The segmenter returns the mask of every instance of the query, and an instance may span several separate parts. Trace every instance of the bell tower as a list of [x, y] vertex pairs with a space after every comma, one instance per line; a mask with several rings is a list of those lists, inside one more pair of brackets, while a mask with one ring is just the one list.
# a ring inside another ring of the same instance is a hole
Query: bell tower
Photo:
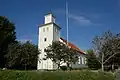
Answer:
[[47, 13], [49, 14], [45, 15], [45, 24], [53, 22], [54, 24], [55, 22], [55, 16], [51, 13]]
[[52, 69], [56, 69], [57, 68], [55, 64], [54, 66], [54, 64], [50, 59], [44, 60], [43, 59], [45, 58], [45, 54], [46, 54], [44, 51], [46, 47], [47, 47], [51, 44], [52, 44], [53, 41], [58, 41], [60, 38], [60, 29], [61, 29], [55, 22], [55, 16], [51, 13], [49, 13], [43, 17], [46, 18], [44, 20], [44, 24], [40, 25], [39, 27], [39, 31], [38, 46], [39, 50], [41, 50], [41, 54], [38, 55], [38, 60], [37, 69], [49, 69], [47, 70]]

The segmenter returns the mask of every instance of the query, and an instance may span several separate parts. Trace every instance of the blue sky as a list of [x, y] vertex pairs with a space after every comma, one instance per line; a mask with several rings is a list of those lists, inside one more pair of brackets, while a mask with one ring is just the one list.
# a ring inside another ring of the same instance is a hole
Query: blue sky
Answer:
[[[67, 0], [69, 9], [69, 41], [75, 44], [80, 48], [83, 50], [85, 50], [91, 48], [92, 45], [91, 42], [95, 36], [100, 35], [105, 31], [110, 30], [115, 33], [119, 33], [120, 31], [120, 0]], [[23, 41], [27, 40], [31, 40], [34, 44], [37, 44], [38, 40], [38, 25], [43, 24], [44, 22], [44, 15], [48, 13], [50, 11], [52, 11], [56, 17], [56, 20], [62, 29], [61, 30], [61, 36], [65, 38], [66, 38], [66, 31], [65, 12], [65, 0], [0, 0], [0, 15], [2, 16], [6, 16], [16, 25], [17, 39]]]

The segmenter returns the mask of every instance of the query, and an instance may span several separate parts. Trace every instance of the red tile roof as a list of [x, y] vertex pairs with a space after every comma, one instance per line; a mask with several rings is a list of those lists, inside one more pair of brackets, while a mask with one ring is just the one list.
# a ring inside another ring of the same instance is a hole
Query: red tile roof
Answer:
[[[78, 47], [73, 44], [69, 42], [68, 41], [68, 46], [72, 48], [73, 49], [77, 50], [79, 53], [84, 54], [86, 54], [78, 48]], [[67, 40], [66, 40], [62, 38], [60, 38], [61, 40], [67, 44]]]

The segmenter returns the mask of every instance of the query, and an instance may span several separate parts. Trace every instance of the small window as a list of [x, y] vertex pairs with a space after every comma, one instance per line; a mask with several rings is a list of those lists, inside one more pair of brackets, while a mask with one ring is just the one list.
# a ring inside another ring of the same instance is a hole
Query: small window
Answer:
[[81, 61], [79, 56], [78, 59], [78, 64], [82, 64], [79, 62]]
[[43, 58], [43, 60], [48, 60], [45, 58]]
[[44, 42], [48, 41], [47, 40], [47, 38], [44, 38]]
[[49, 29], [49, 27], [47, 27], [47, 32]]
[[79, 57], [78, 62], [78, 64], [82, 64], [82, 57]]
[[45, 32], [45, 28], [43, 28], [43, 32]]
[[84, 59], [85, 58], [81, 57], [81, 61], [83, 62], [80, 63], [84, 64]]

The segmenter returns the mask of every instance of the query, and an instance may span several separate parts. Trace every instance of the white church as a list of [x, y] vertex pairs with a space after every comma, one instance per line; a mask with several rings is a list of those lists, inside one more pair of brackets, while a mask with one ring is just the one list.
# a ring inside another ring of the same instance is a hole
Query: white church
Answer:
[[[79, 58], [78, 62], [74, 63], [76, 64], [71, 64], [72, 68], [77, 68], [86, 67], [86, 62], [85, 53], [82, 51], [77, 47], [73, 44], [69, 42], [61, 37], [60, 36], [60, 31], [61, 27], [57, 25], [55, 21], [55, 16], [51, 13], [47, 13], [49, 14], [45, 15], [44, 24], [39, 26], [39, 31], [38, 46], [39, 50], [41, 50], [41, 54], [38, 55], [38, 61], [37, 68], [38, 70], [43, 69], [51, 70], [56, 69], [57, 69], [57, 65], [50, 60], [51, 59], [43, 60], [44, 57], [45, 59], [45, 51], [44, 53], [45, 48], [49, 46], [51, 44], [52, 44], [53, 41], [60, 41], [66, 44], [67, 44], [67, 42], [69, 47], [74, 49], [78, 52], [79, 56]], [[64, 63], [63, 65], [65, 65]]]

